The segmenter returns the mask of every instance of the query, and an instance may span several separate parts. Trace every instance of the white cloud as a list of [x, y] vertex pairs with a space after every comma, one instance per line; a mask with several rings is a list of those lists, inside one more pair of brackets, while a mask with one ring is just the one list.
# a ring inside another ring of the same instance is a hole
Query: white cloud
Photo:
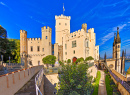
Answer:
[[2, 5], [8, 7], [5, 3], [1, 2], [0, 3]]
[[121, 31], [126, 25], [127, 27], [127, 24], [123, 24], [115, 27], [113, 27], [113, 31], [117, 31], [117, 27], [119, 27], [119, 31]]
[[[110, 28], [109, 31], [113, 31], [109, 33], [108, 34], [101, 38], [99, 39], [101, 39], [101, 43], [100, 46], [104, 44], [106, 44], [104, 43], [114, 37], [114, 32], [117, 31], [117, 27], [119, 27], [119, 31], [120, 31], [126, 26], [128, 25], [126, 24], [121, 24], [123, 25], [119, 25], [115, 27], [114, 26], [111, 30]], [[109, 30], [107, 30], [107, 31], [108, 31]]]
[[46, 24], [42, 22], [33, 18], [34, 17], [30, 16], [28, 17], [35, 21], [44, 25]]

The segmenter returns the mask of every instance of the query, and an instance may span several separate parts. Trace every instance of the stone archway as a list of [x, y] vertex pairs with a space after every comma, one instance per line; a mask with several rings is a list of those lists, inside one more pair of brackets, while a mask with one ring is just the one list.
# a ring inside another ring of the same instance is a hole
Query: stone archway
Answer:
[[73, 62], [73, 63], [78, 59], [75, 57], [74, 56], [72, 60]]

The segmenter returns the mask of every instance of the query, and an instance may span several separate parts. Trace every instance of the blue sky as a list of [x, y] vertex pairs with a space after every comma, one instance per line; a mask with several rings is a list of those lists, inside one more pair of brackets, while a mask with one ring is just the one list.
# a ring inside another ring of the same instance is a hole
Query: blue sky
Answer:
[[83, 23], [87, 23], [88, 27], [88, 29], [90, 28], [94, 28], [96, 35], [96, 45], [99, 45], [101, 58], [102, 57], [103, 57], [106, 51], [107, 57], [112, 57], [112, 45], [114, 38], [114, 32], [116, 32], [117, 28], [116, 29], [117, 25], [120, 29], [119, 32], [121, 39], [121, 50], [126, 49], [127, 51], [127, 55], [130, 55], [130, 50], [129, 52], [130, 44], [130, 1], [128, 0], [72, 0], [74, 1], [66, 0], [14, 0], [0, 0], [0, 25], [1, 25], [6, 29], [8, 34], [8, 38], [20, 39], [20, 34], [19, 30], [22, 29], [27, 31], [27, 37], [30, 38], [37, 38], [41, 37], [41, 27], [46, 26], [50, 26], [52, 29], [52, 42], [54, 45], [55, 41], [55, 15], [61, 15], [63, 12], [63, 2], [64, 4], [65, 10], [64, 14], [67, 16], [71, 16], [71, 32], [81, 29], [82, 22]]

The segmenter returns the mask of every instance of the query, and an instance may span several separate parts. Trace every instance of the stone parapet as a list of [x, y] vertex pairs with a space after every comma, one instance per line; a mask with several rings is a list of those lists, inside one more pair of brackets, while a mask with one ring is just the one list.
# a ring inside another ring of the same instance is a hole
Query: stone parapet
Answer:
[[39, 65], [41, 66], [36, 66], [25, 69], [23, 69], [16, 71], [3, 75], [0, 76], [0, 85], [1, 83], [0, 87], [1, 89], [0, 90], [0, 94], [3, 95], [13, 95], [22, 87], [36, 74], [39, 70], [41, 70], [42, 67], [43, 69], [43, 65]]

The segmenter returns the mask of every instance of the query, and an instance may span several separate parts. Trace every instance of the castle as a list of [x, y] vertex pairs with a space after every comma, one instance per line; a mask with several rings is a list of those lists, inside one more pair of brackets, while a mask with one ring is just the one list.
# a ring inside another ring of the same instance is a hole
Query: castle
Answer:
[[[55, 16], [56, 23], [55, 24], [55, 39], [56, 43], [54, 45], [54, 56], [56, 56], [56, 61], [64, 61], [70, 59], [71, 59], [71, 62], [75, 62], [77, 58], [83, 57], [84, 59], [89, 56], [91, 56], [95, 59], [93, 60], [98, 60], [99, 58], [99, 46], [95, 46], [96, 42], [96, 36], [94, 32], [94, 28], [91, 28], [87, 30], [87, 24], [82, 24], [82, 29], [74, 32], [72, 33], [70, 33], [70, 21], [71, 17], [69, 16], [65, 16], [61, 14], [60, 16]], [[41, 28], [42, 34], [41, 38], [27, 38], [27, 31], [23, 30], [20, 30], [20, 50], [21, 62], [24, 63], [26, 68], [28, 64], [34, 65], [33, 66], [42, 64], [42, 58], [48, 55], [52, 55], [53, 50], [52, 47], [53, 46], [51, 42], [52, 29], [49, 27], [44, 26], [44, 27]]]

